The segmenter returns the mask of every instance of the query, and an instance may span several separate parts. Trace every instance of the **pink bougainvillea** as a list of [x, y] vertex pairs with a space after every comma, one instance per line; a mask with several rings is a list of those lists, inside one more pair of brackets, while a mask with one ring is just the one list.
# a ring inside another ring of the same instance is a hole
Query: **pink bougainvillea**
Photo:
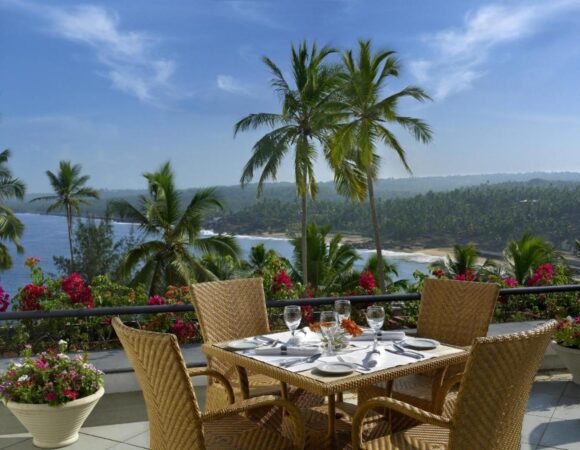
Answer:
[[272, 285], [272, 292], [277, 292], [281, 290], [286, 290], [288, 291], [292, 289], [292, 284], [290, 278], [284, 269], [280, 269], [278, 273], [274, 277]]
[[8, 308], [10, 303], [9, 301], [10, 297], [8, 293], [5, 292], [1, 286], [0, 287], [0, 312], [5, 312]]
[[367, 293], [371, 294], [376, 288], [376, 282], [372, 272], [368, 271], [364, 271], [366, 272], [362, 272], [359, 278], [359, 284]]
[[549, 263], [545, 263], [538, 266], [532, 275], [528, 279], [526, 284], [529, 286], [546, 285], [550, 284], [554, 271], [553, 265]]
[[517, 287], [518, 284], [516, 279], [512, 278], [513, 277], [508, 277], [503, 280], [506, 286], [513, 288], [513, 287]]
[[69, 276], [62, 279], [61, 284], [62, 290], [69, 296], [71, 303], [84, 305], [87, 308], [94, 308], [94, 301], [92, 296], [90, 287], [86, 285], [82, 276], [77, 273], [73, 273]]
[[475, 281], [476, 277], [476, 275], [474, 271], [470, 269], [468, 269], [462, 274], [458, 274], [453, 277], [453, 280], [464, 281]]
[[154, 295], [154, 296], [149, 297], [148, 304], [151, 305], [163, 305], [167, 304], [167, 302], [162, 296], [158, 295]]
[[51, 293], [46, 286], [42, 285], [27, 284], [22, 288], [20, 292], [21, 306], [21, 311], [32, 311], [41, 309], [40, 299], [47, 297], [50, 297]]

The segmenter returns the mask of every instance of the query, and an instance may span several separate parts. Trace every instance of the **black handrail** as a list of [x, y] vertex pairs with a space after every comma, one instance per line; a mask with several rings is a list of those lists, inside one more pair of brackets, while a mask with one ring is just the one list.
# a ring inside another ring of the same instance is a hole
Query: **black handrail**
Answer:
[[[87, 309], [75, 309], [44, 311], [21, 311], [0, 313], [0, 321], [6, 321], [30, 319], [49, 319], [53, 318], [111, 316], [116, 315], [127, 315], [194, 312], [193, 304], [180, 304], [178, 305], [148, 305], [117, 307], [103, 307]], [[500, 296], [506, 296], [574, 292], [580, 292], [580, 284], [572, 285], [511, 288], [500, 289]], [[370, 295], [364, 296], [349, 296], [348, 298], [353, 304], [362, 303], [385, 302], [389, 303], [420, 300], [420, 293]], [[266, 302], [268, 308], [281, 307], [290, 305], [309, 306], [329, 305], [336, 301], [337, 297], [321, 297], [290, 300], [270, 300]]]

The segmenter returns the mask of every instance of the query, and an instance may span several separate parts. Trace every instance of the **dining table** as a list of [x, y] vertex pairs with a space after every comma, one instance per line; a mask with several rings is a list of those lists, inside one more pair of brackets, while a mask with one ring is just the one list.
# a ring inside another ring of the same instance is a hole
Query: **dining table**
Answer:
[[[442, 378], [447, 367], [465, 363], [469, 355], [469, 347], [463, 347], [441, 344], [430, 350], [412, 351], [421, 355], [420, 359], [389, 350], [393, 344], [388, 341], [379, 343], [380, 358], [371, 370], [363, 365], [366, 356], [373, 351], [372, 341], [353, 341], [344, 349], [337, 351], [334, 356], [319, 356], [315, 361], [292, 364], [287, 368], [283, 365], [294, 358], [306, 361], [304, 354], [298, 356], [285, 351], [284, 343], [290, 339], [290, 333], [282, 332], [256, 337], [249, 337], [234, 342], [259, 342], [262, 348], [277, 344], [281, 350], [279, 355], [269, 355], [254, 349], [241, 349], [231, 341], [202, 344], [202, 350], [207, 356], [235, 366], [240, 379], [240, 386], [243, 399], [249, 399], [248, 371], [254, 374], [261, 374], [280, 381], [283, 387], [282, 396], [287, 397], [287, 386], [289, 385], [327, 398], [328, 416], [328, 426], [327, 431], [329, 443], [337, 442], [335, 434], [337, 401], [341, 401], [343, 392], [355, 392], [361, 388], [383, 382], [391, 382], [398, 378], [416, 374], [431, 372]], [[352, 365], [351, 373], [336, 374], [324, 372], [321, 367], [334, 361]], [[303, 332], [311, 338], [315, 333]]]

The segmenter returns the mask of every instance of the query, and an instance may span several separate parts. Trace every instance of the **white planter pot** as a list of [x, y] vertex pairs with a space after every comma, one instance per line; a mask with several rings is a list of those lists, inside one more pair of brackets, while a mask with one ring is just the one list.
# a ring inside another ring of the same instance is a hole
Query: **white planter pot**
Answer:
[[45, 404], [26, 404], [9, 401], [6, 405], [32, 435], [34, 445], [41, 448], [57, 448], [69, 445], [77, 441], [79, 437], [78, 432], [88, 416], [104, 393], [104, 388], [102, 387], [92, 395], [57, 406], [52, 406]]
[[580, 385], [580, 349], [575, 349], [567, 347], [562, 346], [558, 344], [554, 341], [552, 341], [552, 347], [568, 369], [572, 374], [574, 383]]

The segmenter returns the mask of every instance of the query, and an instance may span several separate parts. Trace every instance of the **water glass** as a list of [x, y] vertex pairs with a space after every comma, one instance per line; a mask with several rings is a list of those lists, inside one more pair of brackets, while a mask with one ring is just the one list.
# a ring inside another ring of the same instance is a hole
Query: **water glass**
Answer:
[[284, 320], [288, 328], [291, 332], [292, 336], [291, 341], [294, 342], [296, 341], [295, 336], [295, 332], [298, 328], [302, 319], [302, 314], [300, 306], [286, 306], [284, 309]]
[[335, 311], [338, 316], [339, 323], [346, 319], [350, 319], [351, 311], [351, 305], [350, 300], [343, 299], [335, 301], [334, 306]]
[[378, 345], [378, 333], [383, 326], [385, 317], [385, 312], [382, 306], [373, 305], [367, 308], [366, 312], [366, 316], [369, 327], [373, 330], [374, 334], [374, 344], [373, 349], [376, 350]]
[[334, 347], [333, 342], [339, 326], [337, 313], [334, 311], [323, 311], [320, 316], [320, 331], [324, 338], [326, 338], [328, 346], [327, 349], [327, 356], [331, 356], [334, 355]]

